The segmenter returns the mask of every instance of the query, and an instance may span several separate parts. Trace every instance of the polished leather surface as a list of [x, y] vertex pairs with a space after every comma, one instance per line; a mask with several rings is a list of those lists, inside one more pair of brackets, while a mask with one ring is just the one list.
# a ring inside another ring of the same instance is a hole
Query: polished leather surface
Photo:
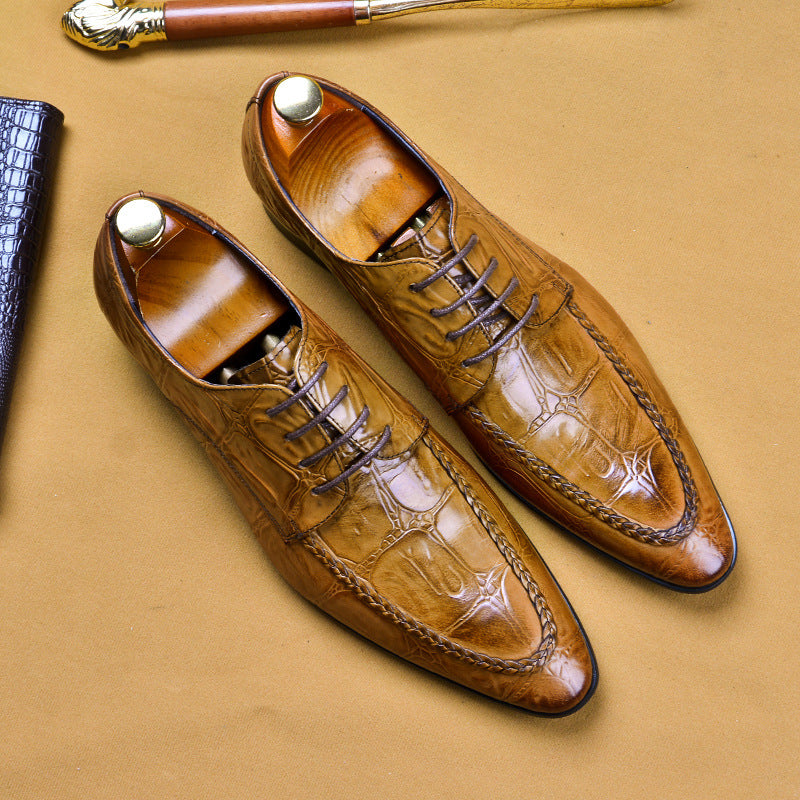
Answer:
[[[340, 278], [459, 424], [482, 459], [515, 493], [591, 544], [659, 582], [684, 591], [703, 591], [716, 585], [730, 572], [737, 551], [732, 528], [704, 465], [677, 412], [633, 336], [603, 298], [570, 267], [515, 232], [488, 211], [373, 107], [334, 84], [319, 80], [325, 91], [350, 104], [352, 114], [367, 114], [407, 157], [421, 162], [436, 178], [443, 197], [425, 227], [375, 261], [356, 258], [334, 247], [306, 218], [269, 160], [276, 134], [265, 122], [267, 102], [282, 73], [265, 80], [248, 108], [243, 135], [244, 162], [250, 181], [278, 226]], [[477, 317], [471, 300], [438, 317], [432, 311], [457, 304], [466, 291], [450, 274], [414, 291], [471, 242], [472, 248], [458, 266], [475, 284], [494, 263], [482, 290], [493, 300], [517, 281], [502, 305], [502, 320], [475, 326], [465, 336], [451, 336]], [[469, 365], [495, 342], [504, 323], [508, 329], [532, 308], [526, 323], [492, 355]], [[305, 151], [302, 169], [324, 172], [337, 162], [329, 160], [309, 166], [312, 154]]]
[[11, 388], [22, 336], [28, 295], [43, 236], [45, 216], [52, 186], [58, 135], [63, 121], [63, 114], [53, 106], [43, 102], [0, 97], [0, 438], [3, 434]]
[[[111, 208], [99, 237], [95, 255], [95, 285], [99, 302], [117, 334], [177, 408], [227, 483], [277, 570], [303, 596], [358, 632], [408, 660], [490, 696], [542, 714], [561, 714], [577, 708], [592, 694], [596, 676], [593, 656], [570, 606], [530, 542], [480, 477], [430, 427], [425, 419], [360, 360], [341, 339], [272, 277], [239, 243], [198, 212], [162, 197], [149, 195], [169, 213], [228, 246], [285, 297], [297, 322], [274, 351], [237, 374], [228, 385], [193, 376], [152, 336], [138, 307], [136, 283], [125, 249], [110, 220], [125, 198]], [[392, 435], [375, 458], [338, 485], [320, 493], [319, 488], [342, 472], [349, 462], [373, 446], [388, 425]], [[349, 443], [307, 467], [297, 466], [350, 427], [365, 405], [369, 410], [367, 421]], [[285, 439], [328, 405], [344, 385], [349, 394], [330, 412], [325, 425], [314, 426], [290, 442]], [[304, 398], [277, 414], [272, 411], [301, 387], [314, 384]], [[329, 366], [320, 380], [313, 377], [324, 362]]]

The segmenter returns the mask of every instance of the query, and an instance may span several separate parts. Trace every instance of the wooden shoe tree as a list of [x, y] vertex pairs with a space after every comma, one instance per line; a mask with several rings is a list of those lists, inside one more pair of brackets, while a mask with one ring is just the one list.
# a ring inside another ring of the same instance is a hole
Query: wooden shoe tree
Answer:
[[143, 319], [160, 344], [189, 372], [199, 378], [206, 378], [248, 344], [273, 326], [291, 310], [284, 296], [274, 288], [266, 276], [224, 242], [178, 212], [159, 204], [165, 216], [165, 229], [160, 239], [152, 247], [135, 247], [127, 243], [117, 234], [117, 242], [127, 261], [125, 271], [129, 287], [137, 301]]
[[305, 124], [293, 124], [285, 120], [274, 107], [274, 86], [263, 102], [261, 121], [265, 146], [280, 181], [298, 208], [314, 227], [332, 246], [351, 259], [368, 260], [397, 236], [415, 215], [441, 193], [439, 185], [424, 165], [387, 134], [365, 113], [330, 91], [324, 92], [322, 106], [313, 120]]

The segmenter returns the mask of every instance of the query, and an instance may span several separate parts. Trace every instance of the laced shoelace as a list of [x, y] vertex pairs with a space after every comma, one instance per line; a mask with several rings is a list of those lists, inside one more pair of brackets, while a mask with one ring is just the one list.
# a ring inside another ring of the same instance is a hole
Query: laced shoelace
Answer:
[[[449, 341], [453, 341], [467, 333], [482, 323], [489, 324], [502, 319], [506, 313], [501, 306], [519, 285], [519, 280], [514, 276], [504, 291], [494, 300], [486, 295], [472, 299], [484, 286], [498, 266], [498, 261], [493, 256], [484, 272], [458, 299], [448, 306], [430, 309], [430, 314], [435, 317], [441, 317], [459, 308], [471, 300], [472, 307], [478, 312], [472, 320], [457, 330], [448, 332], [445, 338]], [[516, 334], [526, 323], [535, 312], [539, 303], [538, 295], [534, 295], [528, 308], [516, 323], [501, 334], [489, 347], [477, 354], [462, 361], [462, 366], [467, 367], [475, 364], [492, 355]], [[435, 272], [421, 281], [410, 285], [409, 289], [415, 293], [420, 292], [445, 275], [466, 258], [478, 242], [478, 236], [473, 234], [463, 248]], [[453, 279], [462, 291], [473, 280], [471, 275], [457, 275]]]
[[[370, 414], [369, 408], [365, 405], [356, 419], [347, 430], [320, 450], [301, 460], [297, 466], [303, 468], [312, 466], [344, 445], [351, 444], [358, 447], [353, 438], [356, 432], [362, 428]], [[351, 475], [371, 461], [388, 441], [391, 435], [391, 428], [387, 424], [375, 445], [351, 464], [341, 473], [332, 479], [312, 489], [311, 494], [319, 495], [341, 484]], [[349, 393], [349, 387], [344, 384], [330, 402], [310, 420], [299, 428], [284, 435], [285, 441], [294, 441], [326, 421], [332, 412]], [[289, 408], [308, 394], [324, 375], [328, 367], [328, 362], [323, 362], [303, 386], [295, 390], [292, 395], [266, 412], [270, 419]]]

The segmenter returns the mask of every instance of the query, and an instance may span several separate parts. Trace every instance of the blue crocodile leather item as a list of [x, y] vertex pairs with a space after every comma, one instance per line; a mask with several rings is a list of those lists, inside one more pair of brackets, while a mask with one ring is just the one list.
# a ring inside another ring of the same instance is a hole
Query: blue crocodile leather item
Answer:
[[4, 432], [11, 388], [18, 358], [28, 296], [38, 257], [43, 234], [46, 210], [53, 180], [55, 154], [63, 117], [62, 111], [45, 102], [0, 97], [0, 443]]

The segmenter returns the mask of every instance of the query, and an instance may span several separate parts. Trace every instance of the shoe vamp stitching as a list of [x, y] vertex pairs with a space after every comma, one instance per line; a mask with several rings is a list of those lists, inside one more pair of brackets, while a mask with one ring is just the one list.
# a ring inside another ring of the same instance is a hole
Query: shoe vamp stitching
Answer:
[[487, 510], [470, 489], [466, 482], [446, 456], [427, 435], [422, 439], [452, 480], [524, 588], [538, 616], [542, 629], [542, 639], [537, 649], [530, 657], [521, 659], [502, 659], [478, 652], [455, 642], [407, 613], [377, 592], [370, 582], [359, 576], [343, 561], [336, 556], [318, 535], [312, 533], [302, 539], [302, 544], [323, 563], [332, 574], [368, 605], [377, 610], [412, 635], [438, 650], [475, 666], [509, 674], [519, 674], [531, 672], [544, 666], [550, 658], [555, 648], [557, 629], [550, 609], [538, 586]]
[[668, 450], [681, 480], [684, 496], [684, 511], [678, 522], [670, 528], [659, 530], [639, 524], [615, 511], [559, 473], [542, 460], [532, 454], [473, 406], [466, 409], [470, 416], [494, 438], [530, 468], [539, 479], [602, 521], [629, 537], [648, 544], [661, 545], [670, 545], [682, 540], [691, 533], [697, 518], [697, 492], [683, 453], [658, 409], [614, 348], [594, 326], [572, 299], [567, 305], [568, 310], [583, 327], [628, 387], [655, 428]]

